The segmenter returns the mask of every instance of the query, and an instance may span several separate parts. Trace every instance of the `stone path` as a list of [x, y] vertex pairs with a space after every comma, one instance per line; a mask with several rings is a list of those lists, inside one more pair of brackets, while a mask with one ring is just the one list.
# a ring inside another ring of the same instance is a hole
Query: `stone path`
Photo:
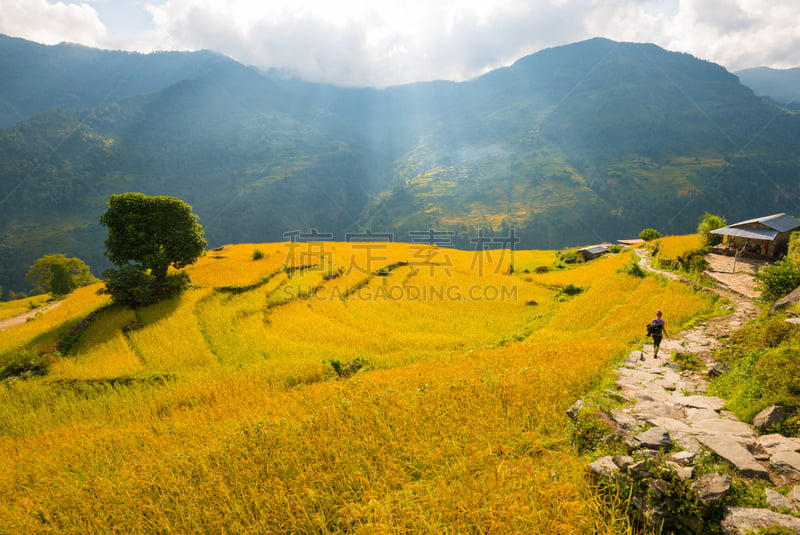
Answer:
[[756, 290], [754, 276], [760, 267], [768, 263], [764, 260], [745, 258], [737, 258], [711, 253], [704, 256], [709, 263], [709, 267], [705, 274], [713, 279], [722, 287], [746, 297], [753, 298], [760, 298], [760, 292]]
[[[707, 320], [663, 340], [658, 358], [654, 358], [651, 344], [631, 353], [618, 370], [617, 392], [630, 402], [624, 409], [613, 411], [610, 416], [626, 440], [631, 451], [656, 450], [667, 444], [677, 444], [683, 451], [673, 456], [676, 466], [683, 469], [683, 474], [688, 480], [692, 478], [691, 460], [706, 448], [732, 463], [744, 477], [761, 479], [776, 487], [800, 483], [800, 440], [774, 435], [761, 436], [753, 425], [739, 421], [731, 412], [725, 410], [725, 399], [705, 395], [709, 376], [725, 371], [712, 358], [712, 352], [730, 332], [743, 325], [760, 311], [750, 299], [728, 290], [714, 289], [716, 293], [729, 299], [733, 312], [726, 316]], [[724, 533], [737, 534], [766, 525], [779, 524], [800, 535], [800, 519], [768, 510], [740, 508], [728, 508], [723, 525]], [[796, 511], [800, 510], [800, 484], [786, 497], [770, 489], [771, 500]], [[685, 370], [671, 361], [672, 352], [689, 353], [702, 364], [700, 372]], [[591, 464], [590, 469], [598, 475], [613, 473], [617, 459], [608, 457]], [[652, 268], [649, 253], [637, 249], [642, 267], [674, 280], [681, 280], [680, 275]], [[716, 474], [715, 484], [726, 490], [730, 487], [730, 477]], [[715, 485], [698, 480], [691, 484], [705, 490]], [[624, 456], [626, 469], [631, 470], [630, 457]], [[718, 499], [712, 491], [710, 499]]]

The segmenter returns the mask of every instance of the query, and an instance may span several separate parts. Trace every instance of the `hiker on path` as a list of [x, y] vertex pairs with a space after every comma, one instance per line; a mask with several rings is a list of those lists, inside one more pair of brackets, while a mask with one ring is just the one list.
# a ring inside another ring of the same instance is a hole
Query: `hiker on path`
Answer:
[[657, 356], [662, 338], [662, 336], [668, 336], [665, 325], [665, 323], [662, 318], [662, 310], [657, 310], [655, 319], [653, 319], [648, 327], [648, 333], [652, 336], [654, 349], [654, 358], [657, 358]]

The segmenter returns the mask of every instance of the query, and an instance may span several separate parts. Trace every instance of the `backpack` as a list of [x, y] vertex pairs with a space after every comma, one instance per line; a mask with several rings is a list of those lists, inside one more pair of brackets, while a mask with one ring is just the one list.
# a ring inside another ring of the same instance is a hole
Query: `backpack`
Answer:
[[660, 336], [662, 331], [663, 325], [655, 322], [652, 322], [647, 325], [647, 332], [646, 336], [650, 337], [651, 336]]

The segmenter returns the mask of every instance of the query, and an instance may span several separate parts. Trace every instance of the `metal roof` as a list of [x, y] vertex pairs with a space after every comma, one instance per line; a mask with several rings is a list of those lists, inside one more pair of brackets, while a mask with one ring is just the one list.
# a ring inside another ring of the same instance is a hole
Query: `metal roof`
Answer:
[[749, 224], [759, 223], [775, 230], [778, 232], [784, 232], [800, 228], [800, 221], [784, 213], [780, 213], [744, 221], [733, 224], [728, 227], [738, 227]]
[[777, 236], [778, 232], [777, 230], [754, 229], [744, 228], [724, 227], [710, 231], [711, 234], [726, 235], [751, 239], [765, 240], [772, 241]]
[[604, 253], [609, 252], [609, 246], [603, 245], [596, 245], [593, 246], [582, 248], [577, 251], [582, 252], [588, 252], [591, 254], [600, 254]]

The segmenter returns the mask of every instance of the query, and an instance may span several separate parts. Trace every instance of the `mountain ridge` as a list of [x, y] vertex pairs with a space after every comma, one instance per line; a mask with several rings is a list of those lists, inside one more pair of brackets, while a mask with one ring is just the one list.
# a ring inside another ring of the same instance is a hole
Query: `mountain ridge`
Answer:
[[287, 231], [315, 229], [340, 235], [365, 229], [393, 232], [399, 242], [415, 230], [452, 230], [456, 247], [470, 248], [478, 228], [500, 233], [517, 228], [527, 248], [552, 248], [629, 237], [648, 225], [676, 233], [689, 232], [706, 209], [737, 219], [796, 208], [800, 124], [797, 118], [759, 98], [723, 67], [649, 44], [621, 43], [599, 38], [543, 51], [466, 82], [431, 81], [386, 88], [340, 88], [264, 73], [222, 57], [204, 55], [193, 62], [176, 55], [180, 68], [203, 66], [192, 77], [176, 80], [164, 73], [165, 87], [85, 109], [46, 111], [0, 131], [0, 198], [6, 209], [0, 215], [0, 286], [21, 288], [21, 273], [41, 254], [57, 252], [79, 256], [101, 270], [103, 230], [96, 222], [109, 194], [132, 190], [180, 197], [195, 207], [211, 244], [280, 241]]

